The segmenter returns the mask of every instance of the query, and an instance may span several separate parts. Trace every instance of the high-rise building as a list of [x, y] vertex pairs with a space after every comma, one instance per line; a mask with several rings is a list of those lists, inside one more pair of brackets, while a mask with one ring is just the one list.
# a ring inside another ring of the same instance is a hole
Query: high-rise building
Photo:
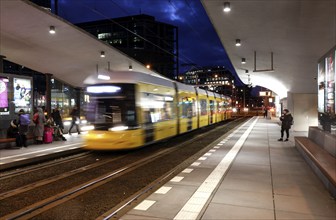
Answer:
[[218, 67], [210, 67], [194, 68], [186, 72], [184, 76], [180, 76], [178, 80], [184, 83], [192, 85], [196, 85], [202, 88], [226, 95], [233, 96], [235, 88], [235, 78], [229, 70], [224, 67], [216, 66]]
[[156, 21], [154, 17], [152, 16], [142, 14], [140, 15], [130, 16], [118, 18], [95, 21], [76, 24], [79, 27], [90, 33], [99, 39], [107, 43], [120, 50], [129, 56], [140, 62], [161, 74], [172, 79], [178, 74], [178, 28], [172, 25]]

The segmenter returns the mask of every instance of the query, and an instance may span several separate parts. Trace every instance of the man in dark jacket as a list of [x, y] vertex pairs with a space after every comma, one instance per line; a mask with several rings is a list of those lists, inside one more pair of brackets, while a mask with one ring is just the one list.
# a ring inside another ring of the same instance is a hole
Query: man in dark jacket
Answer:
[[72, 118], [71, 127], [70, 125], [69, 131], [69, 135], [71, 135], [71, 131], [74, 126], [75, 126], [78, 133], [79, 135], [80, 133], [79, 127], [77, 123], [77, 122], [79, 119], [79, 112], [76, 105], [75, 107], [74, 105], [74, 107], [71, 112], [70, 114]]
[[27, 115], [24, 110], [25, 109], [20, 109], [19, 114], [19, 122], [18, 120], [19, 127], [18, 127], [20, 139], [22, 143], [22, 144], [26, 149], [27, 147], [27, 135], [29, 127], [30, 122], [30, 118], [28, 113]]
[[284, 141], [288, 141], [289, 135], [289, 128], [290, 130], [292, 123], [293, 125], [293, 118], [291, 114], [288, 109], [284, 109], [283, 112], [283, 113], [280, 118], [281, 123], [282, 121], [281, 130], [281, 138], [277, 140], [279, 141], [283, 141], [284, 132], [285, 130], [286, 132], [286, 139]]

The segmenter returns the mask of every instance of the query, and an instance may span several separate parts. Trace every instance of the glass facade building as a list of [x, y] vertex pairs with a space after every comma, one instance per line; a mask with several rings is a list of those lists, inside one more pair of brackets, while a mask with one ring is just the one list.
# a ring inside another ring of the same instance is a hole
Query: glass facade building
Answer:
[[114, 47], [143, 64], [147, 66], [150, 65], [150, 68], [167, 77], [172, 79], [178, 75], [178, 28], [172, 25], [156, 21], [154, 17], [142, 14], [140, 15], [130, 16], [118, 18], [95, 21], [76, 24], [77, 26], [90, 33], [99, 39]]

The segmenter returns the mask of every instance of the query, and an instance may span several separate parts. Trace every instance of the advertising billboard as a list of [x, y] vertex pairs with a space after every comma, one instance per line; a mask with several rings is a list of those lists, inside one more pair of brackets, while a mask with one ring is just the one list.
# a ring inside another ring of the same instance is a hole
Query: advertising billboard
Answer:
[[17, 112], [21, 109], [24, 109], [26, 113], [27, 112], [30, 112], [31, 107], [32, 91], [31, 79], [19, 78], [13, 78], [14, 103], [15, 107], [15, 113], [19, 113]]
[[335, 62], [336, 56], [336, 46], [333, 48], [319, 60], [318, 67], [318, 82], [317, 80], [318, 86], [318, 109], [319, 127], [324, 130], [336, 134], [336, 60]]
[[328, 54], [325, 60], [326, 64], [326, 95], [325, 99], [326, 103], [326, 107], [325, 112], [329, 113], [330, 114], [335, 114], [335, 71], [334, 67], [335, 59], [335, 53], [333, 52], [329, 54]]
[[8, 94], [8, 85], [9, 79], [6, 77], [4, 77], [0, 76], [0, 114], [5, 114], [9, 112]]
[[324, 59], [319, 63], [318, 64], [318, 112], [324, 112], [325, 106], [325, 59]]

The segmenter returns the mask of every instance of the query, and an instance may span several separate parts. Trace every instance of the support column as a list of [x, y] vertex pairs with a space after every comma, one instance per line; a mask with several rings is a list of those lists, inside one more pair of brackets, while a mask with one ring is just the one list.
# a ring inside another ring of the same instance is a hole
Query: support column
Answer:
[[52, 89], [51, 82], [52, 74], [47, 73], [45, 74], [46, 78], [46, 94], [45, 92], [46, 98], [46, 110], [49, 117], [51, 113], [51, 87]]
[[0, 73], [4, 73], [4, 66], [3, 61], [5, 57], [6, 59], [6, 56], [0, 55]]
[[81, 90], [80, 88], [76, 88], [76, 105], [78, 109], [80, 115], [81, 109], [81, 104], [80, 100]]

